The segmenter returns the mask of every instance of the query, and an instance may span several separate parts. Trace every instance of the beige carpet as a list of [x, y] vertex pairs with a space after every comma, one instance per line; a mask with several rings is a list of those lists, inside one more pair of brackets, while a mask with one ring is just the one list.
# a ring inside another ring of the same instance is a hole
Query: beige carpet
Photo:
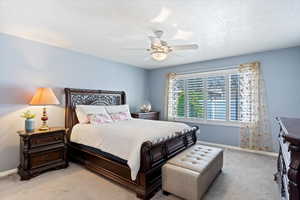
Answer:
[[[69, 168], [62, 170], [48, 172], [28, 181], [23, 182], [19, 181], [18, 175], [12, 175], [6, 178], [0, 180], [0, 199], [3, 200], [128, 200], [137, 199], [134, 193], [125, 189], [124, 188], [86, 170], [75, 164], [71, 164]], [[276, 170], [276, 157], [266, 156], [234, 150], [225, 149], [224, 158], [225, 159], [223, 171], [210, 188], [203, 200], [279, 200], [277, 187], [273, 180], [273, 174]], [[178, 200], [178, 198], [173, 196], [163, 196], [160, 191], [152, 200]]]

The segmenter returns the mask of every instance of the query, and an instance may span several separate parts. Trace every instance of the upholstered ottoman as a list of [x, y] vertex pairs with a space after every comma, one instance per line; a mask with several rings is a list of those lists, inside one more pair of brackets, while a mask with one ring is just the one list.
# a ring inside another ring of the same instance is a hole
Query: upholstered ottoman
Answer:
[[168, 161], [162, 168], [162, 187], [165, 194], [170, 193], [188, 200], [200, 200], [203, 195], [222, 169], [223, 165], [223, 150], [221, 149], [205, 146], [198, 143], [190, 148], [184, 151]]

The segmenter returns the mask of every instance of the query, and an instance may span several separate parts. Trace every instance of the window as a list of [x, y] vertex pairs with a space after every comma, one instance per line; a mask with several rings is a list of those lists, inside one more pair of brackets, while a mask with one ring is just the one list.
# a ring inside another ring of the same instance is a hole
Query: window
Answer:
[[239, 122], [239, 115], [240, 97], [239, 93], [240, 89], [240, 76], [237, 69], [232, 70], [222, 70], [210, 72], [176, 75], [169, 80], [169, 88], [168, 111], [168, 118], [175, 120], [208, 122], [237, 123]]
[[207, 119], [210, 120], [226, 120], [226, 89], [225, 76], [210, 76], [206, 79], [207, 83], [207, 103], [206, 107], [207, 111]]
[[239, 93], [240, 89], [240, 75], [236, 74], [232, 75], [230, 75], [229, 80], [230, 88], [229, 92], [230, 98], [229, 96], [230, 114], [230, 120], [235, 121], [239, 121], [240, 117], [239, 116], [240, 97]]

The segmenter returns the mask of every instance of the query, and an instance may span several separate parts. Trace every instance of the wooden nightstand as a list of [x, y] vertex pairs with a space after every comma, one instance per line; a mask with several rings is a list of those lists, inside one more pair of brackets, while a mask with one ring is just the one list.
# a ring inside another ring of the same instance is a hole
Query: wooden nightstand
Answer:
[[67, 153], [66, 136], [66, 128], [51, 128], [47, 131], [36, 131], [32, 132], [18, 131], [20, 138], [20, 164], [18, 168], [18, 173], [22, 180], [27, 180], [33, 177], [38, 175], [43, 172], [53, 169], [59, 169], [68, 167]]
[[149, 112], [141, 113], [143, 112], [137, 113], [131, 113], [131, 114], [133, 118], [146, 119], [155, 120], [159, 120], [159, 112], [156, 112], [152, 111], [154, 112]]

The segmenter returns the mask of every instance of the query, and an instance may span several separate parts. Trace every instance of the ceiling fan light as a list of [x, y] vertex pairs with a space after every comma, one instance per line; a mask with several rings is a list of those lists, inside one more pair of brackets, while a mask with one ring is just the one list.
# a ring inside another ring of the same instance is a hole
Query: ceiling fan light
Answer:
[[160, 51], [155, 51], [151, 53], [151, 57], [155, 60], [158, 61], [162, 61], [166, 59], [167, 57], [167, 53]]

